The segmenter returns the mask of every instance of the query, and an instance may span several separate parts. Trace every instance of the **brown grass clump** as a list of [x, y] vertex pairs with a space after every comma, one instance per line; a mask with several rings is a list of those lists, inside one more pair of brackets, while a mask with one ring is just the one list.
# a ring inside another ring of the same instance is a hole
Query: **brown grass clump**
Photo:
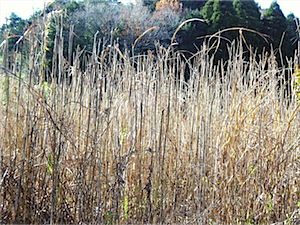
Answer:
[[[53, 69], [48, 83], [42, 82], [43, 76], [47, 74], [43, 62], [43, 46], [38, 45], [37, 36], [33, 35], [29, 39], [31, 46], [28, 57], [28, 65], [11, 61], [12, 70], [7, 66], [1, 68], [0, 113], [1, 159], [0, 200], [1, 204], [0, 217], [1, 223], [143, 223], [246, 223], [299, 222], [300, 190], [299, 176], [300, 168], [299, 135], [300, 107], [295, 98], [286, 89], [285, 73], [292, 73], [294, 61], [290, 60], [290, 68], [278, 68], [274, 53], [258, 55], [251, 53], [248, 61], [243, 59], [244, 54], [241, 45], [234, 42], [229, 50], [229, 60], [215, 66], [206, 46], [191, 59], [185, 59], [181, 53], [157, 46], [157, 52], [130, 58], [128, 53], [122, 53], [116, 44], [110, 48], [95, 41], [93, 53], [88, 56], [78, 50], [70, 66], [64, 58], [61, 37], [57, 35]], [[185, 82], [184, 75], [188, 70], [191, 79]]]

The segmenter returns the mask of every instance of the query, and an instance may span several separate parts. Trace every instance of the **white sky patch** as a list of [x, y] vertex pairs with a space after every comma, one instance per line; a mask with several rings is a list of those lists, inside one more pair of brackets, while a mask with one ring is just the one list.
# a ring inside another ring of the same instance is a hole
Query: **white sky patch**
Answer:
[[11, 14], [13, 12], [23, 19], [28, 19], [34, 12], [38, 10], [42, 10], [48, 1], [42, 0], [0, 0], [0, 26], [2, 26], [2, 24], [6, 23], [6, 18], [8, 18]]
[[[300, 18], [300, 1], [298, 0], [277, 0], [277, 2], [279, 5], [281, 9], [285, 16], [286, 16], [291, 13], [294, 13], [295, 16], [299, 18]], [[272, 0], [256, 0], [257, 3], [264, 9], [265, 9], [269, 8], [272, 2]]]

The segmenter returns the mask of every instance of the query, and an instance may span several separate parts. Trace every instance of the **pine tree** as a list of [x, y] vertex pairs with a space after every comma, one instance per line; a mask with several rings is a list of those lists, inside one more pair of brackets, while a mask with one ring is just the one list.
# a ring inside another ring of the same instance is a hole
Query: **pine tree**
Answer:
[[237, 25], [237, 20], [235, 11], [233, 7], [233, 2], [232, 0], [228, 1], [220, 0], [213, 1], [215, 0], [209, 0], [205, 5], [202, 10], [202, 12], [204, 19], [206, 19], [210, 27], [209, 32], [209, 33], [213, 33], [226, 28], [232, 27], [236, 25]]
[[8, 19], [8, 21], [7, 28], [5, 24], [3, 24], [0, 30], [0, 44], [4, 41], [6, 37], [5, 38], [6, 33], [5, 30], [9, 31], [8, 32], [9, 39], [8, 40], [8, 48], [9, 52], [15, 51], [14, 50], [14, 46], [17, 41], [23, 33], [25, 28], [26, 21], [14, 13], [11, 13], [11, 14]]
[[[201, 43], [202, 45], [203, 39], [199, 39], [202, 37], [206, 36], [207, 34], [208, 25], [206, 23], [198, 21], [194, 21], [188, 23], [183, 26], [179, 33], [180, 39], [181, 37], [181, 42], [179, 46], [180, 49], [187, 50], [191, 52], [196, 52], [197, 50], [196, 46], [200, 48]], [[203, 19], [202, 13], [198, 10], [193, 10], [185, 17], [185, 21], [192, 18], [196, 18]]]
[[242, 26], [242, 27], [258, 30], [262, 29], [261, 28], [260, 19], [260, 15], [259, 8], [257, 4], [254, 0], [249, 0], [245, 1], [239, 0], [234, 0], [233, 5], [233, 7], [235, 10], [238, 22], [237, 26]]
[[[221, 30], [228, 28], [237, 26], [237, 20], [236, 13], [233, 7], [233, 0], [228, 1], [222, 0], [209, 0], [205, 5], [202, 10], [203, 17], [207, 22], [209, 27], [207, 34], [213, 34]], [[223, 38], [218, 48], [218, 53], [214, 56], [215, 61], [216, 61], [222, 58], [225, 60], [229, 57], [226, 50], [226, 45], [231, 43], [227, 42], [230, 41], [237, 37], [237, 32], [231, 31], [225, 32], [227, 33], [222, 33], [222, 37], [228, 40], [226, 41]]]
[[297, 46], [297, 42], [299, 39], [299, 32], [298, 34], [297, 30], [296, 20], [298, 20], [298, 25], [299, 23], [299, 18], [296, 18], [294, 14], [292, 13], [290, 13], [287, 17], [287, 32], [290, 38], [293, 45], [293, 51]]
[[204, 6], [207, 1], [208, 0], [179, 0], [179, 2], [183, 4], [183, 8], [187, 8], [193, 10], [201, 10], [203, 6]]
[[280, 43], [283, 33], [287, 28], [287, 24], [286, 19], [279, 6], [276, 1], [274, 1], [269, 8], [268, 8], [263, 17], [263, 31], [270, 36], [275, 47], [278, 47]]
[[[261, 14], [260, 14], [258, 4], [253, 0], [244, 1], [240, 0], [234, 0], [233, 5], [233, 7], [236, 13], [237, 21], [237, 25], [238, 27], [242, 27], [254, 30], [258, 32], [262, 31], [262, 26], [260, 18]], [[261, 48], [267, 43], [257, 34], [248, 32], [244, 32], [243, 34], [248, 45], [250, 44], [251, 45], [255, 47]]]
[[[263, 17], [263, 32], [270, 36], [271, 42], [273, 46], [273, 47], [276, 51], [279, 50], [281, 51], [283, 57], [282, 57], [278, 57], [278, 61], [279, 66], [283, 66], [282, 64], [282, 60], [284, 61], [283, 63], [286, 64], [285, 60], [285, 56], [293, 56], [292, 45], [289, 35], [287, 31], [287, 21], [279, 6], [276, 1], [273, 1], [270, 6], [265, 13]], [[281, 58], [281, 60], [279, 60], [279, 58]]]
[[212, 18], [211, 20], [214, 10], [214, 0], [209, 0], [209, 2], [208, 0], [202, 9], [202, 14], [204, 19], [206, 19], [207, 23], [210, 25], [212, 22]]

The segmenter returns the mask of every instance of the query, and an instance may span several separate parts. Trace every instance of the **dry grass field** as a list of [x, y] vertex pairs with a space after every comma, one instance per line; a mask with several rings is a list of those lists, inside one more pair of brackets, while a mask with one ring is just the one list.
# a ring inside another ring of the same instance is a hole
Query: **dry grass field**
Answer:
[[[65, 59], [61, 37], [57, 35], [51, 75], [45, 68], [44, 39], [31, 34], [26, 41], [30, 43], [27, 56], [16, 53], [9, 70], [4, 49], [1, 53], [3, 57], [3, 66], [0, 71], [1, 86], [0, 95], [1, 102], [0, 107], [0, 219], [1, 223], [21, 223], [130, 224], [182, 223], [227, 224], [269, 224], [278, 222], [295, 223], [300, 222], [300, 106], [293, 92], [293, 77], [297, 57], [288, 60], [289, 68], [278, 68], [274, 51], [257, 55], [242, 47], [242, 39], [232, 42], [228, 49], [229, 59], [214, 65], [213, 56], [214, 49], [208, 42], [202, 46], [198, 53], [188, 59], [171, 47], [166, 49], [157, 45], [156, 51], [141, 55], [132, 56], [127, 52], [121, 52], [116, 44], [110, 47], [95, 40], [93, 53], [88, 54], [78, 49], [72, 60]], [[187, 81], [184, 77], [186, 72], [191, 76]], [[283, 79], [287, 73], [292, 79]], [[45, 75], [49, 82], [43, 82]]]

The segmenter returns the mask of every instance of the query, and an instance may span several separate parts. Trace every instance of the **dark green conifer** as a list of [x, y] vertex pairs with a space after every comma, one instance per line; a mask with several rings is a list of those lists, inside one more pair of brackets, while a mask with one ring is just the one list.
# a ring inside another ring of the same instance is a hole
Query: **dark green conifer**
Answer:
[[193, 10], [201, 10], [203, 6], [204, 6], [207, 1], [208, 0], [179, 0], [180, 4], [181, 2], [183, 6], [183, 8], [187, 8]]
[[[261, 32], [262, 28], [261, 19], [260, 21], [261, 15], [261, 13], [260, 13], [258, 4], [253, 0], [244, 1], [240, 0], [234, 0], [233, 5], [233, 7], [236, 13], [237, 22], [237, 26], [240, 27], [246, 28], [257, 31], [257, 32]], [[263, 38], [258, 35], [259, 34], [248, 32], [243, 32], [243, 34], [248, 45], [251, 45], [256, 48], [262, 48], [266, 43]]]
[[297, 27], [296, 22], [297, 20], [299, 25], [299, 18], [296, 18], [294, 14], [292, 13], [290, 13], [287, 17], [287, 32], [289, 36], [293, 46], [293, 51], [297, 46], [297, 42], [299, 39], [299, 34], [297, 30]]
[[232, 27], [237, 25], [237, 20], [235, 11], [233, 7], [233, 2], [232, 0], [228, 1], [220, 0], [209, 0], [205, 5], [202, 10], [203, 17], [207, 20], [207, 21], [210, 26], [209, 33], [213, 33], [226, 28]]
[[[182, 28], [179, 33], [179, 35], [181, 38], [181, 42], [179, 46], [179, 48], [183, 50], [187, 50], [191, 52], [196, 52], [200, 47], [204, 39], [203, 37], [207, 35], [207, 31], [208, 27], [207, 23], [198, 21], [194, 21], [186, 24]], [[193, 10], [185, 17], [185, 21], [192, 18], [196, 18], [203, 19], [202, 13], [198, 10]]]
[[262, 29], [261, 28], [260, 18], [261, 14], [260, 15], [258, 4], [253, 0], [249, 0], [245, 1], [241, 0], [234, 0], [233, 5], [233, 7], [235, 10], [238, 22], [237, 26], [241, 26], [247, 28], [258, 30]]
[[287, 22], [285, 17], [276, 1], [273, 1], [270, 7], [268, 8], [263, 16], [263, 21], [262, 19], [263, 25], [263, 32], [269, 35], [270, 36], [275, 47], [278, 47], [280, 43], [283, 32], [286, 31], [287, 27]]
[[[263, 17], [262, 24], [263, 22], [263, 33], [266, 33], [270, 37], [273, 47], [276, 51], [280, 50], [282, 54], [282, 56], [291, 56], [293, 55], [291, 43], [289, 35], [287, 31], [287, 21], [277, 2], [278, 1], [273, 1], [270, 6], [266, 11]], [[280, 66], [282, 66], [282, 60], [284, 61], [284, 57], [279, 57], [282, 59], [278, 61]]]

